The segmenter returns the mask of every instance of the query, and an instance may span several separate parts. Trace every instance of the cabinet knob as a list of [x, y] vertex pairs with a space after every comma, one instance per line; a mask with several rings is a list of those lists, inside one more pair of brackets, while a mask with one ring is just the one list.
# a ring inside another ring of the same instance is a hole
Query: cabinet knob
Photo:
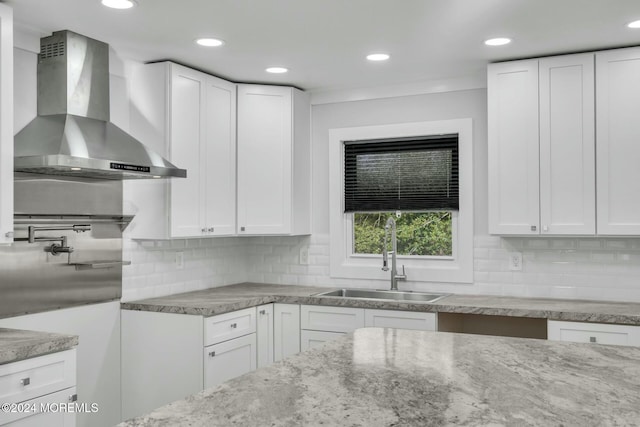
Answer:
[[531, 227], [531, 231], [535, 231], [537, 230], [537, 226], [536, 225], [532, 225]]
[[590, 342], [592, 343], [596, 343], [597, 341], [596, 337], [592, 336], [590, 338]]
[[244, 227], [240, 227], [240, 231], [245, 231], [245, 227], [243, 226]]
[[266, 311], [264, 310], [260, 310], [259, 314], [260, 313], [262, 315], [266, 314]]
[[237, 324], [236, 323], [232, 323], [230, 326], [232, 329], [237, 328]]
[[214, 227], [211, 227], [207, 230], [210, 232], [214, 232]]
[[30, 378], [28, 377], [26, 378], [24, 378], [20, 380], [20, 384], [23, 386], [26, 386], [30, 384]]
[[201, 230], [204, 234], [207, 230], [206, 228], [202, 228]]
[[211, 351], [210, 353], [209, 351], [209, 356], [211, 357], [215, 357], [215, 351]]
[[78, 394], [73, 394], [68, 397], [68, 401], [71, 402], [76, 402], [78, 400], [77, 395]]

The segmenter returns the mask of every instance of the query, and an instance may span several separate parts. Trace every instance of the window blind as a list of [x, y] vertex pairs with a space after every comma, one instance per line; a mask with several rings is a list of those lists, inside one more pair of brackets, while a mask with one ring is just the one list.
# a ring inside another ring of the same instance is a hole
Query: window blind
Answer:
[[425, 210], [459, 210], [458, 134], [407, 138], [344, 142], [344, 212], [366, 212], [408, 210], [418, 211]]

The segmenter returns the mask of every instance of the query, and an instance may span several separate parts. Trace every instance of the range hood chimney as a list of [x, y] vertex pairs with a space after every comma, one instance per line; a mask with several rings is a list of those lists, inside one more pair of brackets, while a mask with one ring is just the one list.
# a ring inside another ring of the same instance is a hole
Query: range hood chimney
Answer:
[[186, 177], [186, 170], [178, 168], [109, 121], [109, 45], [69, 31], [60, 31], [42, 39], [37, 71], [38, 81], [38, 116], [16, 135], [14, 141], [14, 170], [18, 172], [113, 180], [150, 178]]

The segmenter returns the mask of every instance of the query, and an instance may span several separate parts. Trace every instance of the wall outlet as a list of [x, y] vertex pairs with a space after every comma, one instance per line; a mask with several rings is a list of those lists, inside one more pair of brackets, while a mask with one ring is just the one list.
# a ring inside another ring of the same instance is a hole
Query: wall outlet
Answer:
[[511, 252], [509, 255], [509, 267], [511, 271], [522, 271], [522, 253], [518, 252]]
[[175, 263], [176, 269], [180, 270], [184, 269], [184, 253], [182, 252], [176, 252], [175, 255]]
[[301, 265], [309, 265], [309, 248], [305, 247], [300, 249], [300, 256], [299, 260]]

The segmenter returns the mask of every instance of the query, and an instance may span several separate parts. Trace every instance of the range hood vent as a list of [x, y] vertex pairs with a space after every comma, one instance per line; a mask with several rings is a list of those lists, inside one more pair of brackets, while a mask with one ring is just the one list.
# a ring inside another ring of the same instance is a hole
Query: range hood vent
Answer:
[[107, 44], [69, 31], [60, 31], [41, 39], [41, 49], [38, 62], [38, 116], [17, 134], [14, 141], [14, 171], [50, 175], [60, 175], [83, 178], [122, 180], [126, 179], [186, 177], [186, 170], [180, 169], [109, 121], [109, 48]]

